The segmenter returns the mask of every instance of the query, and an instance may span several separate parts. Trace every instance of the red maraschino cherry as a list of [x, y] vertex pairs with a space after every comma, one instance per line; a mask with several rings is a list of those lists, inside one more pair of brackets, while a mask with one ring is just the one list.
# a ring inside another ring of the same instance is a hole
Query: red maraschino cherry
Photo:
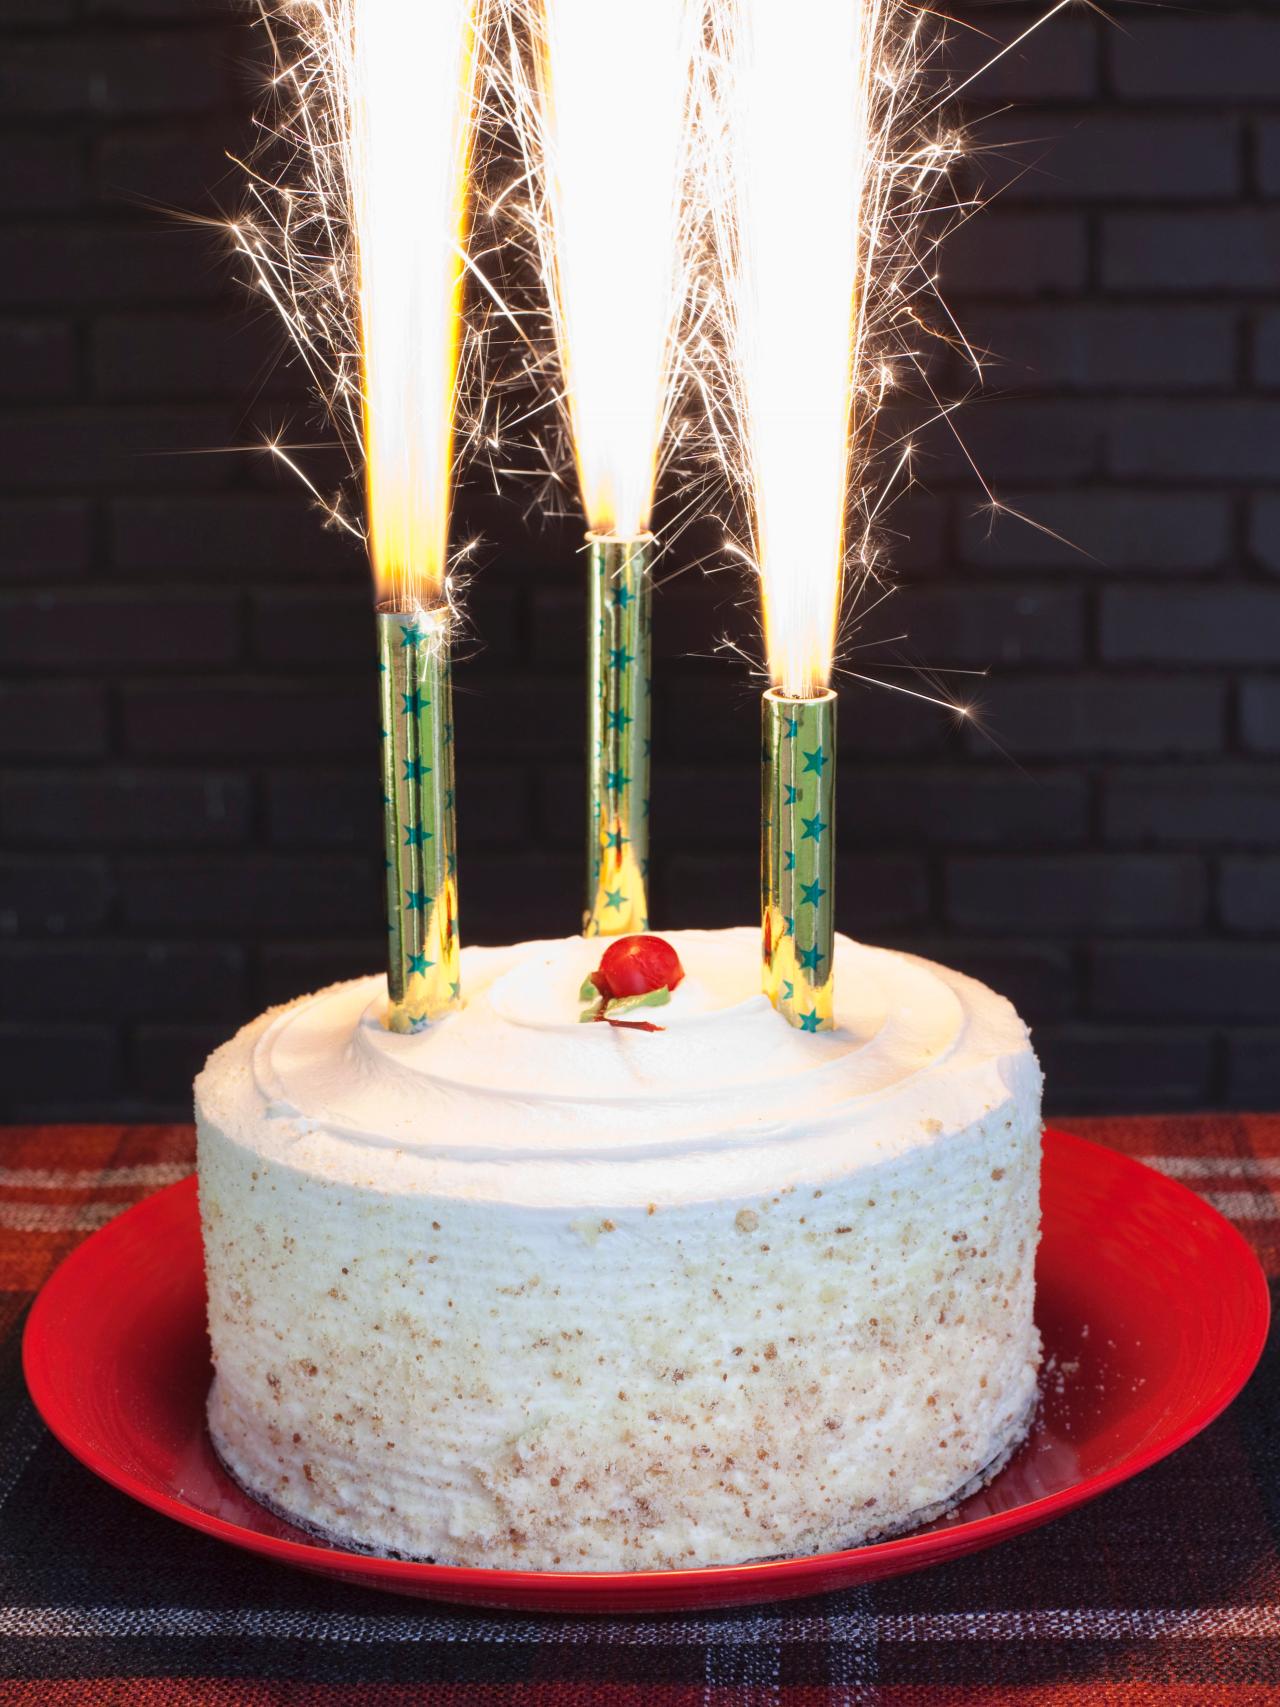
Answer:
[[606, 1001], [641, 995], [663, 988], [674, 990], [684, 978], [684, 970], [675, 949], [662, 938], [651, 935], [629, 935], [613, 941], [604, 953], [599, 968], [591, 974], [591, 982]]

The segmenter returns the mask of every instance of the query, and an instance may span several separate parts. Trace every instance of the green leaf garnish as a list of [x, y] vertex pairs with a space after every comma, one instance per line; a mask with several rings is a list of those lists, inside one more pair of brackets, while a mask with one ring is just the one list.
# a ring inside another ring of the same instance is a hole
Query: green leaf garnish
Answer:
[[671, 1001], [671, 989], [665, 985], [648, 992], [627, 997], [614, 999], [605, 1004], [605, 1012], [608, 1017], [618, 1017], [636, 1009], [654, 1007], [665, 1005]]
[[[651, 991], [633, 996], [601, 1001], [599, 1005], [580, 1014], [579, 1023], [593, 1023], [598, 1020], [617, 1018], [637, 1009], [666, 1005], [671, 999], [671, 989], [667, 986], [661, 986]], [[593, 996], [599, 996], [593, 984], [591, 990]], [[587, 999], [584, 993], [581, 999]]]

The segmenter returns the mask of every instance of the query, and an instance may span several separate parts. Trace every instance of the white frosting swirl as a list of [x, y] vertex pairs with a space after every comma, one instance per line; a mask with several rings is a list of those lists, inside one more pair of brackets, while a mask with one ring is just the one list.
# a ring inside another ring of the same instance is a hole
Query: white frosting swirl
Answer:
[[580, 1023], [579, 989], [606, 946], [583, 938], [463, 951], [464, 1008], [416, 1036], [392, 1035], [379, 1022], [386, 984], [378, 976], [343, 984], [293, 1004], [253, 1028], [251, 1070], [224, 1114], [227, 1128], [286, 1161], [358, 1183], [536, 1205], [671, 1203], [723, 1196], [727, 1172], [740, 1195], [851, 1172], [972, 1126], [1008, 1100], [1039, 1096], [1039, 1076], [1025, 1028], [1009, 1004], [972, 979], [908, 956], [836, 939], [836, 1029], [826, 1034], [801, 1034], [782, 1022], [759, 992], [759, 934], [741, 930], [667, 933], [687, 972], [669, 1005], [642, 1014], [665, 1029], [651, 1033]]

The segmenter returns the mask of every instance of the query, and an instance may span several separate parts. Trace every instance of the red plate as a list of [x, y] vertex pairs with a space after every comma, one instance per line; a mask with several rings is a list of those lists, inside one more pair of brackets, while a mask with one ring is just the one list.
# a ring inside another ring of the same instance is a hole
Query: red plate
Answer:
[[205, 1301], [194, 1178], [185, 1180], [122, 1214], [75, 1250], [51, 1277], [33, 1306], [24, 1339], [24, 1368], [34, 1402], [55, 1436], [90, 1469], [126, 1493], [189, 1526], [285, 1563], [367, 1586], [436, 1599], [520, 1609], [627, 1612], [751, 1603], [823, 1592], [920, 1568], [992, 1544], [1068, 1511], [1171, 1453], [1208, 1424], [1240, 1390], [1260, 1355], [1269, 1322], [1269, 1295], [1258, 1263], [1241, 1234], [1192, 1192], [1124, 1156], [1062, 1133], [1048, 1132], [1045, 1141], [1037, 1316], [1049, 1356], [1041, 1421], [1026, 1445], [994, 1481], [950, 1519], [902, 1538], [826, 1555], [728, 1568], [634, 1573], [542, 1573], [441, 1566], [370, 1557], [325, 1547], [257, 1506], [221, 1471], [204, 1432], [204, 1402], [211, 1374], [204, 1321]]

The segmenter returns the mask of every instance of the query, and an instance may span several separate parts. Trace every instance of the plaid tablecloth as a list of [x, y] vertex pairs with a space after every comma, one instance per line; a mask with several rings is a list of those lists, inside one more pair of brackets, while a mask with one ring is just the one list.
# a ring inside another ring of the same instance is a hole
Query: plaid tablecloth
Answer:
[[[491, 1707], [767, 1707], [934, 1707], [940, 1703], [1077, 1707], [1231, 1707], [1280, 1702], [1280, 1366], [1274, 1333], [1258, 1374], [1226, 1415], [1177, 1456], [1090, 1505], [1033, 1533], [942, 1568], [823, 1598], [718, 1614], [597, 1620], [476, 1613], [359, 1590], [277, 1567], [169, 1522], [99, 1482], [55, 1443], [35, 1416], [20, 1375], [19, 1340], [29, 1299], [63, 1255], [122, 1207], [190, 1171], [193, 1143], [190, 1128], [89, 1126], [0, 1130], [0, 1704], [145, 1706], [307, 1703], [322, 1707]], [[1251, 1238], [1273, 1282], [1280, 1273], [1280, 1116], [1074, 1120], [1072, 1129], [1143, 1158], [1204, 1194]]]

